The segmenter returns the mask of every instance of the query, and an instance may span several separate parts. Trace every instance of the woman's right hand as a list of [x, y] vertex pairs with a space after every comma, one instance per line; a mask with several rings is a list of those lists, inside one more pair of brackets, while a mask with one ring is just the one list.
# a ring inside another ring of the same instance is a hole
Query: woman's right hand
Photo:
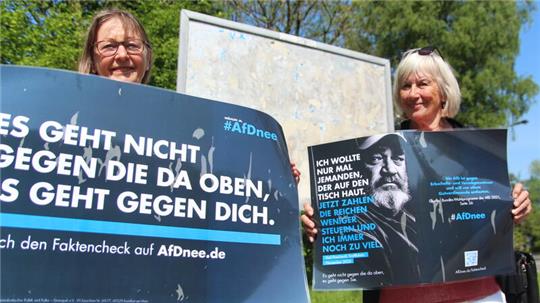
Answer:
[[301, 216], [301, 219], [303, 227], [308, 237], [308, 240], [312, 243], [314, 242], [317, 235], [318, 231], [316, 227], [315, 221], [313, 220], [314, 210], [310, 204], [310, 203], [306, 202], [303, 204], [304, 212]]

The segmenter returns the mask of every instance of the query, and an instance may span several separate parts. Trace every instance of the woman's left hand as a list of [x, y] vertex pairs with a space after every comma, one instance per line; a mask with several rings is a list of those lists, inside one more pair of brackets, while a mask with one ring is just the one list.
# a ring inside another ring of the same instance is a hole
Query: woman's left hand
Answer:
[[514, 187], [512, 191], [512, 195], [514, 200], [513, 203], [513, 207], [512, 212], [514, 223], [519, 224], [531, 213], [532, 209], [532, 203], [529, 196], [529, 192], [525, 189], [521, 183], [517, 183]]

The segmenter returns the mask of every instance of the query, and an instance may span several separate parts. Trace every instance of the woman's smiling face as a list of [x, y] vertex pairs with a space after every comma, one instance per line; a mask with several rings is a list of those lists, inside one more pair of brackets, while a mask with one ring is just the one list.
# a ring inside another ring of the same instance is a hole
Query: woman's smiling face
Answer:
[[133, 31], [129, 31], [119, 18], [112, 18], [102, 24], [98, 30], [95, 43], [103, 41], [108, 41], [113, 43], [120, 43], [115, 54], [111, 56], [105, 56], [99, 53], [96, 47], [94, 47], [94, 64], [97, 74], [106, 77], [116, 80], [127, 82], [141, 83], [144, 75], [149, 66], [146, 57], [146, 48], [142, 45], [142, 52], [138, 53], [129, 52], [126, 48], [125, 43], [131, 40], [141, 41], [140, 35]]
[[423, 73], [411, 73], [405, 80], [401, 86], [399, 91], [400, 105], [401, 108], [407, 117], [417, 124], [423, 124], [434, 120], [437, 116], [442, 117], [443, 107], [443, 103], [440, 89], [435, 80], [430, 75]]

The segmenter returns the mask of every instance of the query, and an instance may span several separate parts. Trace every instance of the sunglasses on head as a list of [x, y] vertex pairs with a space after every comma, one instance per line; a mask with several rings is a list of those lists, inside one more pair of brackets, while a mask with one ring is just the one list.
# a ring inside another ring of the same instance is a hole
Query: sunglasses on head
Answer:
[[434, 53], [443, 59], [444, 59], [437, 47], [431, 46], [427, 46], [427, 47], [412, 49], [407, 51], [402, 55], [402, 59], [406, 57], [411, 54], [416, 53], [423, 56], [428, 56]]

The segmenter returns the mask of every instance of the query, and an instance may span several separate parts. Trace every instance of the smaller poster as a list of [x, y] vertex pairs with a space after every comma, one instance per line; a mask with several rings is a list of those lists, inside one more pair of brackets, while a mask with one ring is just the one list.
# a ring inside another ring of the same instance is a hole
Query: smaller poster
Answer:
[[312, 204], [315, 209], [315, 219], [319, 231], [315, 246], [313, 277], [313, 289], [326, 290], [361, 288], [365, 289], [426, 283], [447, 282], [508, 273], [513, 271], [512, 229], [513, 225], [511, 214], [512, 202], [506, 159], [506, 129], [460, 130], [441, 132], [406, 131], [372, 136], [313, 146], [309, 147]]

